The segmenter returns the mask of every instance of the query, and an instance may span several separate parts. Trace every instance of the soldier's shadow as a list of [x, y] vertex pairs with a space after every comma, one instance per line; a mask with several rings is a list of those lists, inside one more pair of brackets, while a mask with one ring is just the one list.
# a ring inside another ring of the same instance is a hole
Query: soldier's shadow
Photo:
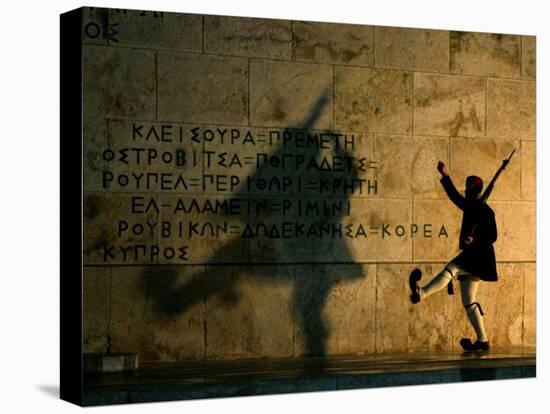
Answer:
[[[227, 305], [235, 304], [239, 302], [238, 282], [243, 275], [236, 270], [239, 266], [227, 265], [233, 268], [229, 271], [216, 263], [224, 262], [227, 257], [242, 257], [242, 241], [240, 237], [226, 243], [209, 258], [202, 271], [192, 274], [181, 283], [180, 273], [185, 272], [186, 267], [158, 266], [146, 268], [141, 276], [141, 286], [150, 301], [156, 314], [162, 317], [177, 317], [194, 305], [203, 301], [210, 301], [215, 298]], [[364, 267], [353, 262], [353, 255], [344, 237], [334, 237], [330, 242], [329, 250], [338, 252], [339, 262], [347, 263], [344, 274], [337, 275], [333, 272], [321, 270], [319, 274], [313, 274], [309, 268], [307, 273], [290, 278], [274, 265], [259, 266], [251, 273], [255, 277], [277, 283], [293, 283], [292, 305], [295, 318], [304, 339], [304, 355], [315, 356], [322, 356], [327, 354], [327, 341], [330, 331], [329, 322], [323, 313], [328, 296], [335, 284], [366, 276]], [[318, 241], [314, 238], [286, 241], [280, 239], [276, 240], [277, 248], [261, 250], [261, 263], [287, 263], [296, 261], [296, 250], [300, 251], [300, 264], [294, 269], [307, 269], [307, 263], [330, 262], [333, 258], [327, 255], [327, 243]], [[329, 100], [327, 90], [318, 99], [307, 119], [302, 123], [289, 128], [305, 131], [313, 131], [316, 123]], [[253, 227], [260, 222], [276, 222], [284, 219], [277, 213], [267, 213], [260, 216], [247, 216], [247, 223]], [[358, 175], [357, 167], [353, 166], [345, 174], [328, 171], [322, 172], [324, 178], [346, 178], [352, 182]], [[321, 215], [306, 220], [320, 224], [328, 222], [339, 223], [345, 213], [341, 212], [329, 217]], [[264, 168], [255, 170], [249, 177], [253, 180], [260, 176], [276, 175], [277, 171], [269, 171], [269, 165]], [[304, 149], [303, 155], [308, 159], [320, 156], [319, 148], [312, 146]], [[280, 143], [270, 155], [280, 157], [289, 150]], [[345, 150], [343, 146], [333, 147], [335, 156], [353, 156]], [[231, 197], [238, 198], [245, 198], [251, 195], [243, 188], [235, 192]], [[339, 198], [347, 202], [354, 188]], [[333, 199], [330, 195], [316, 195], [317, 199]], [[308, 266], [314, 269], [328, 269], [323, 266]], [[249, 243], [256, 243], [255, 238], [250, 238]]]

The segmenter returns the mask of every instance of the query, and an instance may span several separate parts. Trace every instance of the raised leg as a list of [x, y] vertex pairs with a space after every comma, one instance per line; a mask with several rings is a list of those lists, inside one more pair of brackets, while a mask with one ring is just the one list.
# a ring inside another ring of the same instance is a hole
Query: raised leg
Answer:
[[450, 270], [446, 267], [434, 277], [433, 277], [429, 283], [419, 289], [420, 299], [423, 300], [433, 294], [445, 288], [452, 279], [453, 275]]

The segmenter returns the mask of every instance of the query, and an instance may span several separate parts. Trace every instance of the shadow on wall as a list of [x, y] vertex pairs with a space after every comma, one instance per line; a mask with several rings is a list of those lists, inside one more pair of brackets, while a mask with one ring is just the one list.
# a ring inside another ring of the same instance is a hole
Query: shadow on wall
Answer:
[[[152, 302], [154, 311], [161, 317], [176, 317], [197, 303], [216, 297], [220, 299], [226, 304], [235, 304], [240, 300], [237, 290], [237, 282], [242, 275], [236, 272], [224, 272], [224, 277], [219, 277], [220, 266], [206, 266], [206, 271], [190, 276], [184, 284], [179, 283], [181, 271], [185, 272], [186, 267], [149, 267], [144, 270], [141, 279], [141, 286], [147, 296]], [[304, 337], [305, 355], [314, 356], [326, 355], [330, 327], [323, 313], [327, 298], [334, 284], [338, 282], [364, 277], [362, 265], [357, 264], [346, 266], [347, 273], [337, 278], [321, 274], [295, 278], [292, 306], [294, 306], [296, 321], [300, 326]], [[327, 261], [326, 253], [319, 246], [319, 238], [304, 238], [287, 243], [278, 239], [278, 249], [267, 249], [262, 252], [261, 263], [279, 263], [292, 262], [285, 256], [293, 254], [296, 249], [304, 253], [302, 262]], [[312, 131], [324, 108], [328, 104], [330, 90], [325, 90], [318, 99], [307, 119], [302, 123], [289, 128], [305, 131]], [[357, 186], [358, 169], [354, 164], [345, 172], [322, 171], [323, 178], [345, 178], [353, 181], [354, 187], [342, 196], [346, 203]], [[222, 261], [216, 258], [238, 257], [241, 253], [241, 239], [237, 238], [221, 247], [208, 262], [215, 263]], [[259, 216], [247, 216], [247, 224], [254, 227], [260, 222], [281, 222], [290, 219], [279, 213], [270, 212]], [[283, 280], [276, 266], [267, 265], [258, 270], [257, 277], [283, 283], [288, 283], [287, 277]], [[336, 237], [333, 240], [343, 262], [353, 263], [353, 257], [345, 239]], [[339, 212], [330, 216], [307, 217], [308, 223], [339, 223], [345, 212]], [[308, 159], [319, 159], [322, 150], [316, 146], [307, 146], [301, 153]], [[256, 169], [251, 175], [251, 179], [277, 174], [276, 170], [271, 171], [268, 164], [265, 168]], [[331, 155], [345, 157], [353, 156], [341, 145], [333, 145]], [[281, 142], [270, 155], [280, 157], [289, 151]], [[242, 187], [231, 196], [235, 198], [245, 198], [250, 196]], [[329, 195], [316, 195], [315, 200], [335, 198]], [[319, 178], [319, 171], [309, 172], [310, 178]]]

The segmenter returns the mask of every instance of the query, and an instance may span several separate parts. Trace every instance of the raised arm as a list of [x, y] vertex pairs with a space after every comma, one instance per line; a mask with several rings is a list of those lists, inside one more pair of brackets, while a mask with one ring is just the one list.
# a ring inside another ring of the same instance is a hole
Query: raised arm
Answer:
[[437, 168], [442, 177], [440, 181], [443, 187], [449, 198], [456, 206], [462, 210], [465, 210], [466, 201], [464, 197], [457, 191], [448, 173], [445, 164], [439, 160]]

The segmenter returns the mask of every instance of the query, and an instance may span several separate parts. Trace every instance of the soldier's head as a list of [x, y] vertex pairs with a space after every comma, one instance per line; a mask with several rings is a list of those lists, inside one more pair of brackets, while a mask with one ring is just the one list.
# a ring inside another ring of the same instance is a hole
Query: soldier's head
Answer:
[[476, 199], [480, 197], [483, 186], [483, 182], [481, 178], [477, 176], [468, 176], [466, 180], [466, 184], [465, 193], [467, 199]]

